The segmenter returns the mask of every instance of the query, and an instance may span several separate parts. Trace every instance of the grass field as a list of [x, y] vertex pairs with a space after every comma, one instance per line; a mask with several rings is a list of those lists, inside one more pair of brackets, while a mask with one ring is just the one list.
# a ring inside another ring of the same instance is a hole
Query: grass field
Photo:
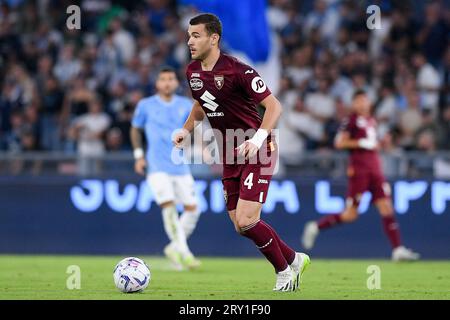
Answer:
[[[382, 260], [325, 260], [313, 259], [309, 269], [305, 272], [302, 289], [294, 293], [275, 293], [271, 291], [275, 279], [272, 268], [262, 259], [203, 258], [201, 269], [189, 272], [180, 272], [172, 270], [166, 260], [160, 257], [141, 257], [149, 264], [152, 274], [152, 279], [149, 286], [144, 292], [135, 294], [123, 294], [117, 291], [113, 284], [112, 275], [113, 266], [123, 257], [77, 256], [18, 256], [0, 255], [0, 299], [220, 299], [229, 299], [233, 300], [244, 299], [450, 299], [450, 261], [427, 261], [398, 264]], [[78, 265], [81, 270], [81, 290], [67, 290], [66, 281], [69, 276], [66, 272], [68, 265]], [[366, 269], [370, 265], [378, 265], [381, 271], [381, 290], [369, 290], [366, 283], [369, 276]]]

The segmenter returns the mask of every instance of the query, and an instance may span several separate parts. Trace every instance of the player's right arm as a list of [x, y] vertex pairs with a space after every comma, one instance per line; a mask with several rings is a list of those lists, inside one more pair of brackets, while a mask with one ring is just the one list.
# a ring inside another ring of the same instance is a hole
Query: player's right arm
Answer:
[[352, 129], [355, 125], [352, 120], [346, 120], [342, 125], [335, 138], [334, 143], [335, 148], [340, 150], [347, 149], [359, 149], [374, 150], [377, 148], [377, 144], [376, 133], [370, 134], [365, 138], [356, 139], [352, 138], [351, 133]]
[[141, 101], [137, 106], [132, 120], [132, 125], [130, 131], [130, 139], [132, 144], [133, 150], [133, 155], [135, 159], [135, 164], [134, 166], [135, 172], [141, 175], [145, 175], [145, 171], [147, 164], [145, 159], [145, 155], [143, 141], [143, 129], [147, 120], [147, 115], [144, 108], [144, 106]]
[[184, 140], [194, 129], [196, 125], [204, 119], [205, 114], [200, 104], [197, 100], [194, 100], [194, 103], [190, 113], [182, 129], [181, 129], [174, 135], [173, 140], [174, 145], [178, 148], [182, 148]]
[[349, 132], [345, 131], [340, 131], [336, 136], [334, 141], [334, 145], [336, 149], [341, 149], [339, 150], [346, 149], [355, 149], [360, 148], [358, 140], [354, 139], [351, 139], [350, 134]]
[[135, 172], [141, 175], [145, 175], [145, 170], [147, 165], [144, 154], [143, 139], [143, 131], [139, 128], [132, 126], [130, 130], [130, 135], [131, 141], [133, 148], [133, 153], [135, 160], [135, 164], [134, 166]]

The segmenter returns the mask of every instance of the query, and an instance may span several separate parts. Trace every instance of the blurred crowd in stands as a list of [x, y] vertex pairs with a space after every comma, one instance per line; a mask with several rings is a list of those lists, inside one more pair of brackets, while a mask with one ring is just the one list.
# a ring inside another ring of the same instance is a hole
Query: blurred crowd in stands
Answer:
[[[170, 0], [113, 1], [105, 0], [60, 1], [50, 0], [0, 0], [0, 151], [15, 153], [45, 150], [96, 156], [108, 151], [130, 150], [129, 125], [136, 103], [143, 97], [153, 94], [156, 72], [161, 65], [170, 65], [179, 70], [180, 94], [188, 94], [184, 70], [190, 59], [186, 44], [187, 21], [196, 13], [193, 7], [182, 7]], [[269, 23], [280, 39], [282, 51], [280, 57], [283, 69], [278, 96], [285, 111], [279, 124], [281, 141], [289, 141], [289, 148], [282, 148], [284, 161], [294, 164], [304, 150], [331, 150], [333, 139], [341, 121], [348, 115], [352, 93], [358, 89], [365, 89], [373, 100], [374, 113], [379, 123], [379, 136], [383, 150], [391, 153], [416, 150], [432, 153], [438, 150], [450, 150], [450, 8], [442, 1], [369, 1], [381, 7], [382, 29], [369, 30], [366, 24], [368, 2], [328, 0], [306, 1], [270, 0], [267, 12]], [[81, 29], [68, 30], [66, 7], [77, 2], [81, 8]]]

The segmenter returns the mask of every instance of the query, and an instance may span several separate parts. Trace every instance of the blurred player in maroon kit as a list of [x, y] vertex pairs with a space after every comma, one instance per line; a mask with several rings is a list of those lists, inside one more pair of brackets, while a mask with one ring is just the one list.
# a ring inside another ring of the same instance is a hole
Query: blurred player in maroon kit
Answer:
[[[261, 208], [266, 198], [275, 163], [276, 147], [270, 134], [281, 113], [281, 104], [271, 93], [262, 79], [254, 69], [231, 56], [221, 53], [219, 46], [222, 33], [221, 21], [213, 14], [202, 14], [190, 20], [188, 44], [193, 61], [187, 66], [186, 74], [194, 100], [192, 111], [183, 128], [174, 137], [174, 144], [181, 148], [187, 137], [197, 124], [206, 116], [215, 132], [215, 136], [223, 162], [223, 178], [224, 194], [228, 212], [237, 232], [252, 240], [273, 266], [277, 275], [274, 291], [295, 291], [299, 286], [300, 278], [310, 261], [306, 254], [296, 252], [284, 243], [273, 228], [260, 219]], [[256, 109], [259, 103], [265, 108], [265, 114], [262, 120]]]
[[390, 187], [383, 174], [381, 167], [381, 162], [377, 151], [378, 147], [376, 132], [376, 121], [371, 115], [371, 103], [366, 93], [359, 89], [354, 95], [352, 102], [353, 112], [348, 119], [344, 121], [335, 140], [335, 148], [340, 149], [346, 149], [350, 151], [350, 159], [347, 173], [349, 180], [346, 208], [343, 213], [328, 215], [317, 222], [313, 221], [306, 223], [302, 238], [302, 244], [308, 250], [312, 248], [320, 231], [343, 223], [351, 223], [358, 218], [358, 207], [363, 193], [369, 191], [372, 195], [372, 201], [376, 206], [381, 216], [384, 229], [393, 249], [391, 258], [396, 261], [405, 260], [418, 260], [420, 255], [404, 247], [401, 243], [399, 227], [396, 221], [392, 203]]

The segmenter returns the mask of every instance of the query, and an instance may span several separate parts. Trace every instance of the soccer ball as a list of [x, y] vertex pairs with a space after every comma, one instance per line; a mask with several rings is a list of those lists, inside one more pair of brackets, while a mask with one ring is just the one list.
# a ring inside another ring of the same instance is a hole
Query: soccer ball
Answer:
[[150, 269], [144, 261], [138, 258], [134, 257], [127, 257], [120, 261], [115, 267], [113, 272], [113, 276], [115, 285], [121, 292], [126, 293], [142, 292], [149, 284], [151, 277]]

